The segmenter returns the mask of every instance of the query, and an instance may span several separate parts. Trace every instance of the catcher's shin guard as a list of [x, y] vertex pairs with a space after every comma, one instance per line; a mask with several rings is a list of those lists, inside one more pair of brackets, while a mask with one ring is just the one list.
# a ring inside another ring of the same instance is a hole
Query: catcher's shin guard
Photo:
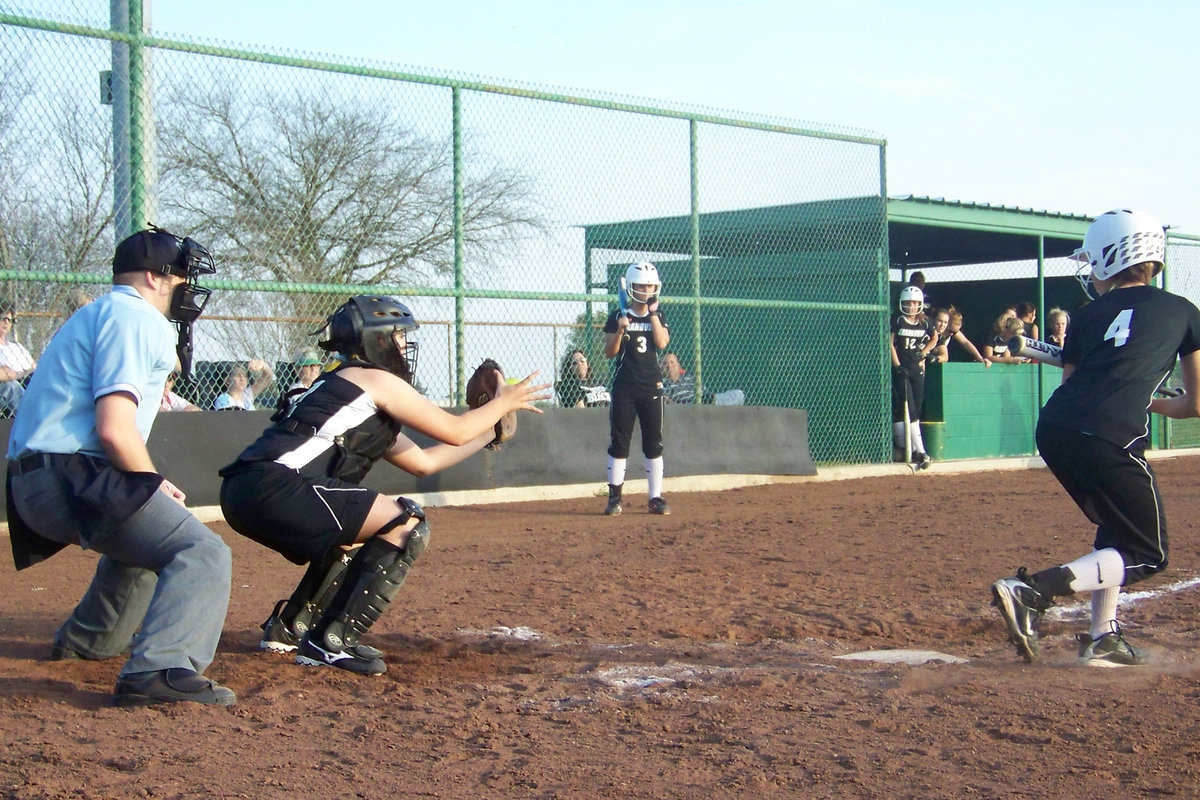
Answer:
[[344, 574], [352, 560], [353, 551], [347, 551], [339, 547], [332, 547], [321, 560], [312, 562], [280, 614], [280, 618], [298, 640], [321, 618], [323, 610], [330, 604], [342, 583]]
[[398, 547], [376, 535], [364, 544], [347, 569], [344, 583], [310, 636], [328, 650], [339, 651], [355, 647], [359, 640], [384, 613], [401, 587], [412, 565], [427, 547], [430, 531], [424, 518], [410, 533], [404, 547]]

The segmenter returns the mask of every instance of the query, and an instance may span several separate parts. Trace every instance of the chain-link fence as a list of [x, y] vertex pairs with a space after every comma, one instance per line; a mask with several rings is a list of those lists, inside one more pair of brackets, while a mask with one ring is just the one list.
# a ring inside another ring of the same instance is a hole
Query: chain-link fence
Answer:
[[[401, 73], [379, 64], [336, 63], [214, 46], [143, 28], [134, 2], [128, 19], [105, 20], [105, 3], [78, 1], [34, 13], [0, 2], [0, 288], [20, 315], [14, 334], [36, 355], [68, 312], [70, 289], [104, 290], [114, 242], [150, 221], [205, 244], [218, 259], [213, 298], [196, 328], [196, 380], [176, 389], [202, 408], [210, 407], [232, 365], [260, 357], [274, 367], [275, 381], [257, 400], [266, 405], [293, 380], [296, 354], [313, 342], [310, 332], [351, 293], [379, 292], [405, 296], [421, 322], [419, 388], [440, 405], [459, 404], [465, 376], [484, 356], [495, 356], [511, 372], [558, 380], [576, 347], [600, 363], [600, 329], [615, 300], [615, 275], [633, 260], [657, 260], [664, 276], [664, 308], [681, 362], [712, 394], [751, 404], [808, 408], [813, 456], [819, 461], [858, 462], [885, 459], [886, 236], [882, 140], [865, 133], [602, 97], [578, 97], [428, 74]], [[830, 349], [836, 331], [854, 332]]]

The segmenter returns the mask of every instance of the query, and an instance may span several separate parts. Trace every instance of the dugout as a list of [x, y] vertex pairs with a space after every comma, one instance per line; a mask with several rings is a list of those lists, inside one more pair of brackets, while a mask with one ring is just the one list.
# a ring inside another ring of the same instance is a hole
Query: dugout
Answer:
[[[654, 261], [663, 277], [674, 350], [710, 391], [743, 388], [747, 403], [807, 409], [813, 459], [819, 463], [890, 459], [890, 359], [887, 345], [890, 316], [896, 312], [899, 290], [915, 270], [924, 272], [931, 299], [938, 305], [954, 304], [965, 315], [964, 331], [974, 342], [1009, 302], [1028, 300], [1037, 305], [1041, 330], [1048, 308], [1076, 309], [1086, 298], [1072, 275], [1046, 274], [1046, 262], [1068, 256], [1080, 245], [1092, 218], [1082, 215], [907, 196], [890, 198], [859, 197], [584, 226], [588, 273], [603, 277], [588, 286], [614, 295], [626, 265], [641, 259]], [[1033, 454], [1032, 427], [1044, 393], [1058, 377], [1039, 366], [1015, 366], [1016, 372], [981, 376], [964, 364], [945, 370], [930, 382], [926, 418], [943, 423], [934, 433], [943, 459]], [[943, 398], [966, 397], [970, 387], [978, 407], [969, 414]]]

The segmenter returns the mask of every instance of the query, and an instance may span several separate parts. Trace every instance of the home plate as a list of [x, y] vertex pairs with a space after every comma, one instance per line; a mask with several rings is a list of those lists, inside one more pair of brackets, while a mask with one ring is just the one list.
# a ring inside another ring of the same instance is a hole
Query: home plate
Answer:
[[843, 660], [868, 661], [887, 663], [903, 663], [913, 665], [918, 665], [933, 661], [956, 664], [967, 663], [967, 659], [935, 651], [906, 649], [880, 650], [866, 651], [836, 656], [835, 658]]

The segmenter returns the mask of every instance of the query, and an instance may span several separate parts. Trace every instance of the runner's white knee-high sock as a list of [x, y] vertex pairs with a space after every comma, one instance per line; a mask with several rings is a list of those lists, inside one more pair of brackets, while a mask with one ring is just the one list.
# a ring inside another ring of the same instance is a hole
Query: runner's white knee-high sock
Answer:
[[646, 459], [644, 462], [644, 468], [648, 483], [648, 492], [651, 499], [661, 496], [664, 471], [664, 466], [663, 457], [660, 456], [653, 459]]

